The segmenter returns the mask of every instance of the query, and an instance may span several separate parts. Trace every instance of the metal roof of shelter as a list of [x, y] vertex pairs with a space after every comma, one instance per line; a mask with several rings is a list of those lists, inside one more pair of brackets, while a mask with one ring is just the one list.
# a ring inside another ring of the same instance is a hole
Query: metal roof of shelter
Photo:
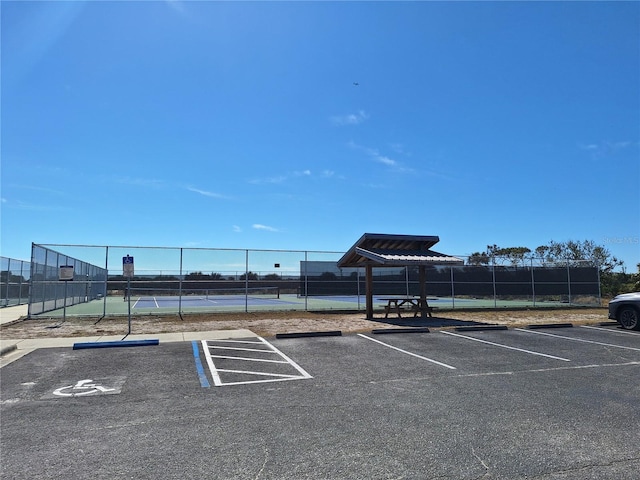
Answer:
[[337, 267], [358, 267], [367, 265], [382, 266], [390, 266], [425, 265], [440, 264], [459, 265], [465, 263], [462, 259], [431, 250], [434, 245], [439, 242], [439, 236], [396, 235], [390, 234], [379, 234], [365, 233], [343, 256], [337, 263]]

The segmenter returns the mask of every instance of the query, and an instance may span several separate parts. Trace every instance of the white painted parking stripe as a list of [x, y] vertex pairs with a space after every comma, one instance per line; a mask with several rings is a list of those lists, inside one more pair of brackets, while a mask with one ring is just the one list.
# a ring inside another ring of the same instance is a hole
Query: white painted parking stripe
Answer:
[[599, 327], [589, 326], [583, 325], [582, 328], [594, 329], [595, 330], [605, 331], [611, 333], [624, 334], [631, 335], [635, 335], [640, 337], [640, 334], [631, 331], [620, 329], [612, 329]]
[[255, 349], [236, 347], [221, 346], [217, 346], [213, 345], [215, 346], [209, 346], [210, 349], [217, 349], [230, 350], [237, 351], [256, 352], [273, 354], [277, 353], [272, 350], [259, 349]]
[[215, 341], [217, 342], [215, 343], [227, 343], [246, 344], [261, 345], [264, 343], [260, 341], [241, 340], [227, 339], [220, 339]]
[[256, 337], [279, 354], [283, 358], [292, 365], [295, 369], [299, 371], [304, 378], [313, 378], [313, 377], [282, 352], [274, 346], [261, 337]]
[[[282, 352], [261, 337], [256, 337], [259, 341], [233, 341], [236, 343], [248, 343], [266, 346], [270, 350], [260, 349], [254, 349], [227, 347], [222, 347], [214, 345], [209, 345], [206, 339], [202, 341], [203, 349], [207, 363], [211, 372], [215, 386], [240, 385], [244, 384], [261, 383], [299, 379], [307, 379], [313, 377]], [[295, 375], [246, 370], [218, 369], [215, 365], [213, 359], [223, 359], [243, 362], [247, 362], [288, 364], [301, 374]], [[280, 356], [282, 360], [237, 357], [225, 355], [212, 355], [211, 351], [217, 348], [223, 348], [229, 350], [235, 350], [266, 353], [275, 353]], [[223, 382], [219, 373], [243, 374], [257, 376], [270, 377], [266, 380], [253, 380], [233, 382]], [[227, 342], [231, 342], [231, 340], [215, 340], [214, 343]]]
[[227, 369], [218, 369], [219, 372], [231, 373], [248, 374], [259, 376], [276, 377], [287, 379], [299, 379], [300, 377], [299, 375], [281, 374], [273, 373], [259, 372], [239, 370]]
[[542, 353], [519, 348], [497, 343], [484, 340], [468, 336], [450, 332], [445, 331], [441, 331], [441, 333], [465, 339], [495, 346], [512, 350], [534, 355], [541, 356], [562, 361], [570, 362], [570, 360], [565, 358], [555, 356]]
[[508, 375], [512, 375], [526, 373], [538, 373], [558, 371], [598, 368], [609, 368], [616, 367], [614, 368], [629, 366], [640, 366], [640, 361], [634, 361], [618, 364], [600, 364], [582, 365], [536, 369], [532, 369], [515, 371], [493, 372], [486, 372], [454, 375], [457, 377], [478, 377], [485, 376]]
[[204, 354], [211, 373], [213, 381], [214, 381], [214, 385], [219, 386], [222, 384], [220, 377], [211, 357], [211, 355], [206, 340], [202, 340], [202, 345]]
[[400, 352], [423, 360], [442, 366], [446, 368], [455, 370], [457, 368], [450, 365], [416, 354], [399, 348], [380, 341], [367, 336], [363, 334], [357, 334], [361, 337], [377, 343], [384, 346]]
[[273, 363], [288, 364], [289, 362], [282, 360], [262, 359], [243, 357], [230, 356], [220, 355], [211, 355], [212, 358], [237, 360], [250, 361], [262, 363]]
[[295, 380], [299, 380], [303, 377], [296, 376], [291, 378], [270, 378], [262, 380], [241, 381], [237, 382], [227, 382], [221, 385], [221, 386], [244, 385], [250, 384], [267, 383], [279, 382], [286, 381]]
[[593, 344], [611, 347], [632, 350], [636, 351], [640, 351], [640, 348], [629, 347], [607, 343], [594, 341], [575, 338], [558, 335], [543, 332], [527, 330], [517, 328], [514, 330], [522, 331], [528, 333], [543, 335], [557, 338], [575, 341], [580, 342]]

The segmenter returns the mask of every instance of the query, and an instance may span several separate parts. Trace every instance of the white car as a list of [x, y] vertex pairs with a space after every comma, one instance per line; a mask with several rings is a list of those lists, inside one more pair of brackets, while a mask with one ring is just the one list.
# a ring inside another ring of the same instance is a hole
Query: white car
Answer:
[[618, 321], [623, 328], [630, 329], [640, 330], [640, 292], [635, 292], [618, 295], [609, 302], [609, 309], [608, 318]]

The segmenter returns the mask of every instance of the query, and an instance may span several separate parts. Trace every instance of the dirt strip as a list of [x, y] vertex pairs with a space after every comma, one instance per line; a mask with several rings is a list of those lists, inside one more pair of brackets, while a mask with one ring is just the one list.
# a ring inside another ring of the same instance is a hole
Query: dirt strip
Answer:
[[[511, 328], [533, 324], [560, 323], [571, 323], [575, 325], [596, 324], [607, 321], [607, 308], [578, 308], [556, 309], [512, 310], [436, 311], [433, 318], [414, 318], [408, 313], [401, 318], [389, 316], [386, 320], [383, 313], [376, 312], [373, 320], [366, 320], [364, 312], [302, 312], [298, 311], [231, 313], [185, 314], [182, 319], [176, 315], [159, 316], [155, 315], [132, 316], [132, 333], [143, 334], [239, 329], [248, 329], [258, 335], [268, 337], [280, 333], [340, 330], [344, 333], [364, 332], [372, 329], [418, 327], [444, 328], [467, 325], [482, 324], [506, 325]], [[128, 329], [128, 318], [119, 316], [100, 319], [85, 317], [67, 317], [65, 322], [58, 318], [44, 318], [25, 320], [9, 325], [0, 327], [0, 337], [4, 339], [21, 338], [44, 338], [126, 334]]]

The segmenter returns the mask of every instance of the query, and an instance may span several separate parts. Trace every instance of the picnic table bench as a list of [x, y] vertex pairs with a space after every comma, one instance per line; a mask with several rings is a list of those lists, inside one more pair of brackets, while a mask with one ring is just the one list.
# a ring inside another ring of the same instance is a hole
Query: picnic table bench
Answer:
[[430, 307], [425, 299], [425, 306], [421, 308], [420, 303], [420, 298], [411, 296], [401, 297], [396, 296], [394, 297], [379, 297], [378, 300], [388, 303], [385, 307], [385, 318], [388, 318], [389, 314], [392, 310], [396, 312], [399, 318], [401, 318], [401, 311], [404, 306], [408, 306], [413, 313], [413, 317], [417, 317], [418, 313], [424, 312], [427, 316], [432, 317], [432, 312], [435, 307]]

